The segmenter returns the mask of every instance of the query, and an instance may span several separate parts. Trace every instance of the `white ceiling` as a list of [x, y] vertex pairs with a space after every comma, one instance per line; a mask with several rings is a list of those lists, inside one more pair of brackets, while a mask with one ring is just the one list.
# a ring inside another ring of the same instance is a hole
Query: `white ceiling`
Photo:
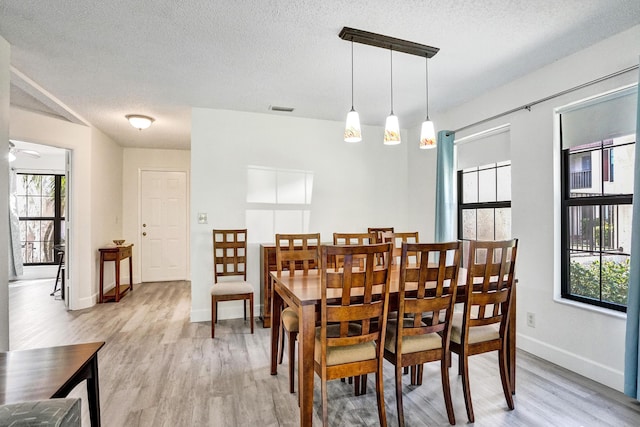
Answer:
[[[350, 44], [337, 36], [343, 26], [374, 32], [441, 48], [429, 64], [430, 114], [434, 115], [630, 27], [640, 23], [640, 0], [437, 1], [433, 0], [211, 0], [189, 1], [163, 0], [80, 0], [76, 1], [2, 0], [0, 7], [0, 35], [11, 44], [12, 82], [12, 104], [40, 111], [52, 105], [49, 94], [67, 107], [49, 111], [75, 121], [88, 121], [124, 146], [163, 148], [189, 148], [191, 107], [217, 108], [343, 121], [350, 106]], [[355, 106], [364, 124], [382, 125], [390, 109], [390, 70], [389, 51], [356, 43], [354, 47], [355, 75]], [[425, 116], [425, 59], [401, 53], [394, 53], [394, 110], [404, 128], [417, 125]], [[124, 115], [134, 113], [149, 115], [157, 119], [151, 128], [139, 132], [126, 123]], [[294, 113], [276, 113], [268, 110], [269, 105], [295, 107]]]

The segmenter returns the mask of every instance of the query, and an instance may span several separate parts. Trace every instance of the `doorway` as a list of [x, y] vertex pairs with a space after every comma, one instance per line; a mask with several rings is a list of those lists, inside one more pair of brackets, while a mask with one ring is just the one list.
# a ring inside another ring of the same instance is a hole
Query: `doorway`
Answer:
[[139, 227], [141, 246], [141, 282], [149, 282], [183, 280], [187, 278], [187, 171], [140, 170], [140, 216]]

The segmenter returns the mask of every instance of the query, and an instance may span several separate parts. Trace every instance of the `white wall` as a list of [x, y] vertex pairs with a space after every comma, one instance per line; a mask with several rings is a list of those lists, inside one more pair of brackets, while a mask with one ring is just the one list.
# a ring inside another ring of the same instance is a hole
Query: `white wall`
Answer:
[[[312, 171], [314, 176], [309, 228], [308, 232], [321, 232], [323, 241], [331, 241], [333, 232], [350, 232], [365, 231], [370, 226], [394, 226], [398, 230], [407, 230], [408, 223], [407, 142], [397, 146], [383, 146], [382, 141], [383, 129], [379, 127], [363, 127], [363, 143], [349, 144], [343, 142], [344, 123], [288, 117], [282, 115], [249, 113], [195, 108], [192, 112], [191, 178], [191, 229], [192, 321], [202, 321], [211, 319], [209, 289], [213, 281], [212, 242], [211, 229], [216, 228], [244, 228], [246, 224], [246, 210], [261, 208], [247, 202], [247, 167], [252, 166], [305, 171]], [[255, 305], [260, 306], [259, 289], [260, 268], [259, 245], [252, 236], [269, 235], [268, 241], [272, 242], [271, 228], [267, 226], [263, 229], [249, 229], [248, 278], [256, 290]], [[220, 305], [219, 318], [242, 317], [241, 303], [228, 302]], [[197, 224], [197, 215], [200, 211], [208, 214], [208, 224]], [[276, 232], [297, 232], [284, 226]], [[266, 206], [277, 211], [280, 206]], [[402, 137], [407, 141], [407, 135], [403, 130]]]
[[[2, 241], [8, 242], [8, 228], [9, 220], [8, 216], [9, 186], [8, 182], [9, 174], [8, 161], [9, 139], [9, 104], [10, 82], [10, 45], [0, 36], [0, 149], [2, 153], [0, 157], [0, 188], [0, 236]], [[9, 351], [9, 319], [8, 296], [8, 244], [0, 245], [0, 351]]]
[[[140, 196], [139, 192], [140, 184], [140, 171], [144, 170], [169, 171], [186, 171], [188, 177], [190, 173], [190, 150], [165, 150], [153, 149], [125, 148], [123, 154], [123, 164], [122, 171], [123, 175], [122, 202], [123, 207], [122, 216], [122, 238], [134, 245], [133, 269], [134, 273], [134, 282], [138, 284], [141, 280], [140, 265], [140, 243], [139, 220]], [[187, 265], [189, 269], [189, 254], [187, 254]], [[190, 277], [189, 270], [186, 277]]]
[[[638, 70], [535, 106], [529, 111], [521, 111], [500, 119], [469, 129], [457, 137], [510, 122], [512, 173], [512, 235], [520, 239], [516, 273], [518, 278], [517, 309], [518, 347], [621, 391], [623, 382], [625, 318], [618, 313], [560, 300], [560, 255], [559, 140], [554, 128], [554, 108], [637, 81]], [[637, 64], [640, 47], [640, 26], [636, 26], [589, 48], [563, 59], [443, 114], [440, 128], [455, 129], [513, 108]], [[536, 328], [526, 326], [526, 312], [536, 313]], [[410, 160], [411, 179], [417, 179], [422, 172], [413, 167]]]
[[70, 181], [69, 205], [72, 231], [68, 237], [70, 244], [70, 251], [65, 255], [70, 274], [69, 281], [70, 290], [68, 294], [70, 309], [79, 309], [89, 307], [96, 303], [98, 291], [98, 248], [121, 234], [120, 226], [113, 223], [113, 218], [122, 213], [122, 198], [120, 194], [122, 187], [121, 148], [103, 134], [95, 129], [12, 107], [10, 111], [10, 137], [14, 139], [62, 148], [71, 150], [72, 175]]

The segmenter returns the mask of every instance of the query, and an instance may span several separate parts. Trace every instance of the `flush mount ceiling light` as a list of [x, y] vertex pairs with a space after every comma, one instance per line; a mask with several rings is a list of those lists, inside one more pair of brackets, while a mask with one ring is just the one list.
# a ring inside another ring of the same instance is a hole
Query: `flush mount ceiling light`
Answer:
[[151, 117], [143, 115], [132, 114], [125, 116], [131, 125], [135, 128], [140, 130], [145, 129], [151, 126], [155, 119]]
[[[439, 48], [413, 42], [370, 32], [347, 27], [343, 27], [338, 36], [344, 40], [368, 45], [385, 49], [390, 49], [392, 55], [394, 50], [400, 52], [427, 58], [428, 59], [438, 53]], [[400, 136], [398, 118], [393, 113], [393, 65], [391, 56], [391, 113], [387, 118], [385, 129], [384, 143], [388, 145], [400, 144]], [[425, 133], [421, 133], [421, 137], [420, 148], [427, 148], [435, 147], [435, 132], [433, 125], [428, 116], [428, 74], [427, 76], [427, 119], [423, 124], [423, 128]], [[352, 55], [352, 89], [353, 87], [353, 53]], [[426, 135], [425, 140], [425, 146], [423, 147], [423, 135]], [[427, 136], [434, 134], [432, 139]], [[355, 112], [352, 105], [352, 113]], [[433, 145], [429, 142], [433, 139]], [[352, 95], [352, 103], [353, 105], [353, 93]]]

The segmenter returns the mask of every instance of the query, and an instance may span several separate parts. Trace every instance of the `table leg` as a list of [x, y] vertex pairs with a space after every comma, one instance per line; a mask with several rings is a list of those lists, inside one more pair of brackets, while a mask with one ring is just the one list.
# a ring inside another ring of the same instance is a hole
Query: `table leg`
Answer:
[[115, 302], [119, 302], [120, 296], [120, 264], [121, 260], [119, 254], [116, 256], [115, 265]]
[[300, 400], [300, 426], [312, 426], [313, 404], [314, 374], [314, 357], [315, 335], [315, 305], [312, 304], [303, 306], [300, 311], [300, 329], [298, 337], [299, 343], [298, 368]]
[[272, 286], [271, 293], [271, 318], [272, 322], [271, 326], [271, 375], [277, 375], [279, 337], [280, 329], [280, 323], [283, 301], [280, 295], [275, 290]]
[[99, 294], [99, 303], [103, 303], [104, 297], [104, 286], [103, 288], [104, 280], [104, 256], [102, 252], [101, 251], [100, 258], [100, 273]]
[[97, 354], [94, 354], [90, 362], [90, 374], [87, 380], [88, 403], [89, 407], [91, 427], [100, 427], [101, 424], [100, 417], [99, 384], [98, 379], [98, 365]]
[[133, 289], [133, 283], [132, 264], [132, 256], [133, 255], [129, 256], [129, 269], [130, 285], [130, 289], [128, 290], [132, 291]]

